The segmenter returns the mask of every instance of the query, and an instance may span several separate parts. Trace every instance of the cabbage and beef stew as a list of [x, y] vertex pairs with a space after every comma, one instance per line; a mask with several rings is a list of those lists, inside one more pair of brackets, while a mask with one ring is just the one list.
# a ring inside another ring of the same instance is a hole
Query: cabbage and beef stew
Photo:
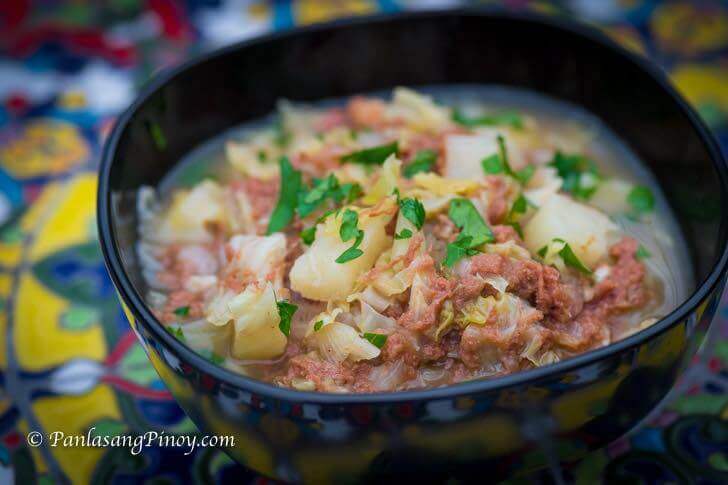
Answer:
[[215, 363], [267, 382], [300, 390], [334, 392], [376, 392], [440, 386], [547, 365], [608, 343], [657, 321], [665, 299], [665, 277], [647, 268], [659, 245], [645, 246], [624, 229], [645, 225], [655, 218], [655, 189], [604, 173], [580, 130], [509, 109], [453, 109], [410, 89], [396, 88], [390, 99], [357, 96], [330, 108], [304, 107], [281, 101], [276, 118], [223, 143], [225, 162], [212, 174], [162, 192], [146, 187], [139, 192], [140, 243], [137, 248], [149, 289], [146, 302], [172, 334]]

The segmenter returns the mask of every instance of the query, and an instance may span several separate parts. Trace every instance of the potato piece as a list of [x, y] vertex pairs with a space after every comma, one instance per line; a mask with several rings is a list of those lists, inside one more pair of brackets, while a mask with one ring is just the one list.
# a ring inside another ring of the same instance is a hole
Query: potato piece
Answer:
[[228, 227], [227, 218], [228, 214], [225, 208], [223, 189], [215, 182], [210, 180], [204, 180], [189, 191], [176, 192], [168, 209], [162, 216], [156, 237], [165, 242], [198, 242], [202, 243], [211, 241], [213, 237], [209, 229], [210, 225], [218, 225], [224, 228]]
[[285, 350], [287, 338], [279, 328], [280, 318], [272, 285], [268, 282], [265, 286], [253, 285], [248, 286], [244, 292], [231, 299], [228, 304], [231, 313], [234, 317], [233, 342], [231, 352], [234, 357], [240, 359], [270, 359], [281, 355]]
[[345, 208], [336, 215], [330, 216], [317, 226], [315, 240], [305, 253], [296, 260], [289, 274], [292, 289], [307, 298], [320, 301], [343, 300], [353, 291], [356, 280], [363, 272], [371, 268], [382, 251], [391, 246], [392, 238], [386, 234], [385, 227], [392, 217], [396, 209], [395, 197], [390, 197], [377, 206], [364, 210], [348, 206], [359, 213], [359, 229], [364, 230], [364, 236], [359, 248], [364, 253], [357, 258], [341, 264], [335, 261], [343, 252], [352, 246], [355, 240], [342, 241], [339, 232]]
[[480, 135], [471, 135], [453, 134], [445, 137], [445, 166], [444, 173], [445, 177], [472, 180], [482, 180], [485, 175], [480, 162], [488, 156], [498, 153], [497, 133], [494, 129], [491, 133], [484, 133]]
[[481, 163], [483, 159], [499, 152], [497, 138], [499, 134], [504, 137], [508, 159], [511, 166], [515, 171], [525, 165], [521, 151], [518, 145], [505, 129], [479, 128], [476, 133], [471, 135], [452, 134], [445, 137], [445, 166], [444, 175], [449, 178], [455, 178], [471, 180], [482, 180], [485, 175]]
[[531, 252], [535, 253], [554, 239], [562, 239], [568, 243], [576, 255], [586, 266], [593, 268], [597, 262], [607, 255], [608, 245], [607, 233], [617, 230], [616, 225], [605, 215], [598, 210], [577, 202], [561, 194], [554, 194], [546, 202], [523, 227], [525, 243]]

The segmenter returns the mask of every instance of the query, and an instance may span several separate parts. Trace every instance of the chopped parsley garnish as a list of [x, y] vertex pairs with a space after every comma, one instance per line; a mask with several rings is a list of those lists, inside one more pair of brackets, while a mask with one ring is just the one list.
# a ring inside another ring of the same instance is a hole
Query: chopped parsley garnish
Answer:
[[181, 317], [185, 317], [189, 315], [190, 307], [188, 306], [182, 306], [173, 310], [174, 314]]
[[[582, 263], [573, 251], [569, 244], [561, 238], [554, 238], [551, 243], [560, 243], [564, 245], [557, 253], [562, 259], [565, 265], [571, 267], [584, 274], [591, 275], [592, 271]], [[536, 252], [542, 259], [548, 254], [548, 246], [544, 246]]]
[[315, 239], [316, 231], [316, 227], [315, 225], [301, 231], [300, 236], [304, 244], [311, 245]]
[[363, 333], [363, 337], [376, 347], [381, 349], [385, 344], [387, 340], [387, 335], [375, 333]]
[[504, 174], [512, 177], [522, 184], [526, 184], [534, 174], [535, 169], [531, 164], [519, 171], [514, 171], [510, 165], [504, 139], [502, 135], [497, 135], [498, 153], [491, 155], [481, 161], [482, 168], [486, 174]]
[[517, 214], [524, 214], [527, 210], [528, 206], [528, 202], [524, 195], [520, 194], [513, 204], [510, 210], [509, 217], [513, 217]]
[[181, 327], [173, 327], [175, 328], [169, 326], [165, 327], [168, 333], [169, 333], [182, 343], [186, 343], [186, 339], [183, 331]]
[[481, 162], [482, 168], [486, 174], [500, 174], [505, 172], [504, 165], [500, 158], [499, 154], [495, 153], [485, 158]]
[[463, 126], [469, 127], [482, 126], [510, 126], [517, 129], [523, 129], [523, 121], [520, 114], [514, 111], [504, 111], [487, 115], [473, 117], [469, 117], [464, 114], [458, 109], [453, 109], [452, 120]]
[[270, 217], [269, 224], [267, 230], [268, 235], [282, 230], [293, 220], [298, 202], [298, 195], [301, 189], [302, 180], [301, 173], [293, 168], [286, 156], [279, 158], [281, 187], [278, 201], [276, 206]]
[[276, 303], [280, 319], [279, 328], [284, 335], [289, 336], [290, 334], [291, 324], [292, 318], [294, 314], [297, 310], [298, 306], [289, 302], [286, 300], [280, 300], [276, 302]]
[[318, 331], [322, 328], [323, 324], [323, 320], [319, 320], [314, 323], [314, 331]]
[[341, 163], [356, 163], [366, 165], [382, 165], [384, 162], [390, 155], [398, 153], [398, 142], [394, 140], [394, 142], [387, 144], [364, 149], [350, 153], [341, 157]]
[[360, 231], [359, 235], [356, 239], [353, 245], [342, 253], [335, 261], [340, 264], [343, 264], [350, 261], [355, 259], [363, 255], [363, 251], [357, 248], [363, 240], [364, 232]]
[[593, 274], [591, 270], [583, 264], [575, 254], [568, 243], [565, 243], [564, 247], [558, 253], [561, 257], [566, 265], [575, 269], [585, 274], [589, 275]]
[[339, 189], [339, 182], [335, 175], [332, 174], [325, 178], [318, 180], [314, 180], [312, 188], [308, 191], [301, 190], [298, 196], [298, 204], [297, 209], [300, 217], [305, 217], [313, 212], [329, 197], [333, 198]]
[[509, 225], [514, 228], [520, 237], [523, 238], [523, 232], [520, 223], [518, 222], [519, 216], [525, 214], [528, 208], [529, 203], [523, 194], [520, 194], [518, 198], [514, 202], [506, 218], [505, 223], [507, 225]]
[[452, 221], [461, 231], [455, 241], [447, 245], [447, 254], [443, 264], [448, 267], [452, 267], [456, 262], [465, 257], [471, 256], [478, 253], [477, 247], [485, 243], [494, 241], [494, 237], [490, 228], [485, 222], [471, 201], [463, 198], [453, 199], [450, 203], [449, 216]]
[[472, 241], [473, 238], [469, 236], [462, 236], [462, 233], [454, 242], [447, 245], [446, 251], [446, 257], [443, 263], [446, 267], [452, 267], [460, 260], [466, 257], [469, 257], [479, 253], [479, 250], [473, 248]]
[[418, 230], [421, 229], [424, 223], [426, 215], [423, 204], [417, 199], [413, 198], [406, 198], [399, 201], [399, 207], [402, 215], [414, 225]]
[[361, 256], [364, 252], [358, 248], [364, 238], [364, 232], [358, 228], [358, 213], [350, 209], [346, 209], [342, 217], [342, 221], [339, 232], [342, 241], [345, 242], [355, 238], [354, 244], [340, 255], [335, 261], [340, 264], [342, 264], [357, 258]]
[[346, 183], [340, 185], [339, 190], [334, 196], [334, 199], [338, 202], [345, 200], [347, 204], [355, 201], [363, 195], [363, 190], [360, 184], [356, 183]]
[[472, 246], [479, 246], [483, 244], [494, 240], [493, 233], [473, 204], [470, 200], [463, 198], [456, 198], [451, 201], [448, 215], [452, 221], [461, 231], [461, 235], [473, 237]]
[[601, 179], [601, 176], [596, 166], [592, 160], [582, 155], [567, 155], [557, 151], [549, 165], [555, 167], [559, 175], [563, 180], [562, 189], [578, 199], [587, 200], [594, 194]]
[[628, 195], [627, 201], [632, 208], [636, 216], [638, 216], [653, 211], [655, 202], [654, 196], [651, 190], [647, 187], [638, 185], [633, 188]]
[[643, 245], [639, 245], [639, 246], [635, 253], [635, 258], [638, 260], [642, 260], [650, 258], [652, 255]]
[[417, 152], [411, 162], [402, 169], [403, 176], [409, 179], [418, 173], [429, 172], [436, 163], [438, 154], [435, 150], [425, 149]]
[[263, 163], [267, 162], [267, 155], [265, 151], [261, 150], [259, 150], [257, 154], [258, 160], [259, 162]]
[[306, 192], [303, 187], [299, 193], [297, 210], [301, 218], [308, 216], [323, 204], [326, 200], [330, 199], [337, 203], [345, 202], [350, 203], [359, 198], [363, 193], [361, 186], [357, 183], [352, 183], [340, 184], [335, 175], [331, 174], [326, 178], [313, 181], [313, 187]]
[[412, 237], [412, 233], [411, 230], [404, 228], [399, 234], [395, 233], [394, 235], [394, 239], [397, 240], [402, 240], [407, 239]]
[[341, 239], [345, 242], [357, 237], [360, 231], [357, 226], [358, 226], [358, 213], [350, 209], [346, 209], [342, 217], [342, 222], [339, 230]]

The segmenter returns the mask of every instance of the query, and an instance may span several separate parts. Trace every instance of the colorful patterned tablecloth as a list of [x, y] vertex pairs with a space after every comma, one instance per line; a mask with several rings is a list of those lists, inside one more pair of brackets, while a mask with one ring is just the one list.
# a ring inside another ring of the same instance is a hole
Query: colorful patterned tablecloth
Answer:
[[[138, 87], [162, 66], [173, 64], [189, 55], [267, 31], [343, 16], [401, 9], [439, 7], [462, 3], [454, 0], [368, 0], [255, 2], [250, 0], [109, 0], [104, 2], [4, 0], [0, 6], [0, 483], [127, 483], [140, 481], [180, 483], [219, 482], [266, 482], [214, 449], [199, 449], [189, 457], [179, 448], [149, 448], [136, 457], [123, 448], [30, 447], [26, 438], [30, 430], [82, 435], [94, 426], [97, 433], [109, 436], [155, 430], [170, 433], [196, 433], [195, 427], [171, 398], [126, 323], [103, 265], [96, 239], [94, 206], [96, 183], [95, 170], [101, 145], [114, 118], [133, 98]], [[631, 479], [651, 483], [692, 481], [698, 483], [728, 483], [728, 303], [726, 299], [704, 353], [696, 360], [664, 407], [631, 435], [561, 471], [562, 479], [587, 483]], [[579, 0], [555, 2], [512, 0], [495, 3], [510, 9], [532, 9], [557, 15], [572, 15], [599, 25], [624, 44], [661, 64], [719, 137], [724, 150], [728, 150], [728, 4], [719, 1]], [[549, 481], [555, 478], [546, 473], [523, 480]]]

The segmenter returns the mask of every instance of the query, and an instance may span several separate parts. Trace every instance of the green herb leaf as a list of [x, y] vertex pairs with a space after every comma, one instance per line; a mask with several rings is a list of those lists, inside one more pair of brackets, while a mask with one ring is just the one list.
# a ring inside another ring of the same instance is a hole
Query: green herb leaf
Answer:
[[451, 268], [461, 259], [472, 256], [478, 253], [479, 251], [471, 247], [473, 238], [470, 236], [463, 236], [461, 232], [454, 242], [447, 245], [446, 251], [446, 256], [443, 264], [447, 267]]
[[422, 228], [425, 220], [426, 214], [423, 204], [417, 198], [406, 198], [399, 201], [399, 207], [403, 216], [411, 222], [418, 230]]
[[261, 150], [259, 150], [257, 154], [257, 155], [259, 162], [263, 163], [267, 162], [267, 155], [265, 151]]
[[385, 345], [388, 336], [383, 334], [373, 333], [363, 333], [363, 337], [376, 347], [381, 349]]
[[527, 210], [528, 206], [528, 202], [524, 195], [520, 194], [511, 207], [509, 216], [517, 214], [524, 214]]
[[438, 154], [435, 150], [425, 149], [417, 152], [411, 162], [402, 169], [403, 176], [409, 179], [418, 173], [429, 172], [436, 163]]
[[172, 311], [174, 312], [173, 313], [178, 316], [185, 317], [189, 315], [190, 307], [188, 306], [181, 306]]
[[563, 240], [559, 239], [552, 240], [556, 242], [564, 243], [564, 246], [558, 253], [564, 262], [566, 266], [571, 267], [585, 274], [589, 275], [593, 274], [591, 270], [583, 264], [575, 254], [568, 243]]
[[487, 115], [472, 117], [465, 116], [459, 109], [453, 109], [452, 120], [463, 126], [469, 127], [482, 126], [510, 126], [517, 129], [523, 129], [523, 121], [521, 115], [514, 111], [504, 111]]
[[639, 246], [635, 253], [635, 258], [638, 260], [642, 260], [650, 258], [652, 255], [643, 245], [639, 245]]
[[307, 216], [316, 210], [327, 198], [336, 196], [340, 188], [338, 180], [332, 173], [329, 177], [322, 179], [313, 181], [313, 186], [309, 191], [300, 190], [298, 197], [297, 211], [302, 218]]
[[316, 227], [315, 225], [301, 231], [300, 236], [304, 244], [311, 245], [315, 239], [316, 231]]
[[284, 335], [289, 336], [290, 334], [291, 324], [292, 318], [294, 314], [297, 310], [298, 306], [289, 302], [285, 300], [280, 300], [276, 302], [278, 311], [280, 318], [279, 328]]
[[364, 233], [360, 229], [358, 235], [353, 245], [342, 253], [335, 261], [336, 263], [343, 264], [347, 262], [355, 259], [363, 255], [363, 251], [358, 248], [361, 243], [363, 239]]
[[548, 245], [545, 245], [537, 251], [537, 255], [542, 258], [544, 258], [546, 255], [548, 251]]
[[345, 242], [349, 240], [357, 237], [361, 231], [357, 228], [358, 222], [358, 213], [350, 209], [346, 209], [342, 217], [342, 221], [339, 232], [341, 239]]
[[535, 167], [532, 165], [527, 165], [526, 167], [515, 173], [515, 177], [522, 185], [526, 185], [533, 176], [535, 172]]
[[353, 152], [343, 156], [340, 159], [342, 163], [357, 163], [365, 165], [381, 165], [392, 154], [398, 154], [398, 141], [393, 142], [385, 145], [377, 146]]
[[549, 165], [556, 168], [559, 176], [563, 179], [562, 189], [578, 199], [587, 200], [593, 195], [597, 188], [598, 184], [602, 178], [594, 162], [588, 158], [582, 155], [567, 155], [557, 151]]
[[395, 233], [394, 238], [396, 240], [402, 240], [407, 239], [412, 237], [412, 233], [411, 230], [405, 228], [398, 234]]
[[282, 230], [293, 220], [298, 200], [298, 195], [301, 188], [301, 173], [293, 168], [286, 156], [279, 159], [281, 185], [278, 202], [271, 216], [267, 230], [268, 235]]
[[314, 331], [319, 331], [323, 325], [323, 321], [321, 320], [319, 320], [314, 323]]
[[471, 237], [469, 248], [474, 248], [488, 242], [494, 241], [494, 237], [490, 228], [485, 222], [471, 201], [464, 198], [457, 198], [450, 201], [449, 216], [452, 221], [461, 231], [459, 238], [464, 237]]
[[344, 199], [346, 203], [352, 203], [363, 195], [363, 190], [360, 184], [356, 183], [346, 183], [340, 185], [339, 190], [334, 194], [334, 198], [336, 202], [340, 202]]
[[186, 339], [183, 331], [181, 327], [172, 327], [168, 326], [164, 328], [167, 330], [168, 334], [169, 333], [182, 343], [186, 343]]
[[654, 196], [651, 190], [647, 187], [638, 185], [631, 190], [627, 198], [627, 201], [638, 216], [653, 211], [655, 202]]
[[535, 172], [535, 167], [529, 165], [517, 172], [512, 169], [509, 162], [505, 141], [502, 135], [497, 135], [498, 153], [488, 156], [481, 161], [482, 168], [486, 174], [504, 174], [510, 176], [515, 179], [520, 183], [524, 185], [528, 182]]
[[486, 174], [500, 174], [505, 172], [505, 168], [503, 163], [499, 154], [493, 154], [488, 157], [484, 158], [481, 163], [483, 169]]

